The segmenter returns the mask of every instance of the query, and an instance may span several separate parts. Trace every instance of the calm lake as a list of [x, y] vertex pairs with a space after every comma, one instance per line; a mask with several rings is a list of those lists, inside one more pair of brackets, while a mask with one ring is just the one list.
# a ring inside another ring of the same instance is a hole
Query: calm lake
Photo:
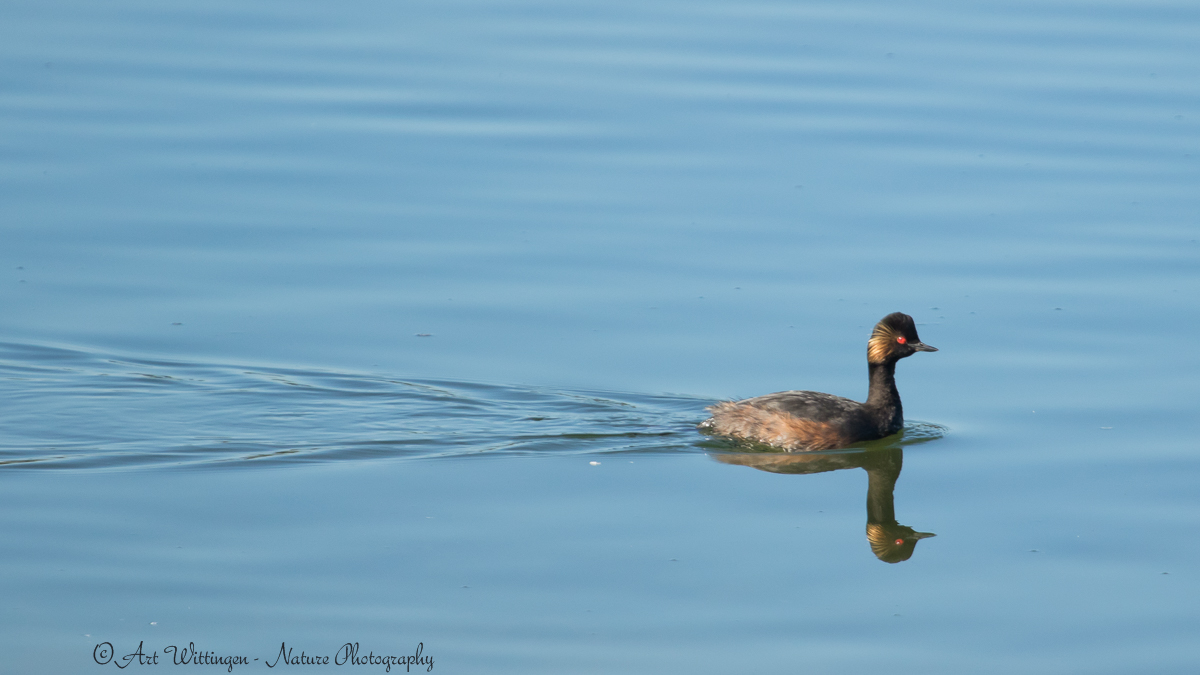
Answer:
[[[514, 673], [1192, 673], [1200, 662], [1200, 348], [1200, 4], [1179, 2], [609, 1], [107, 2], [11, 0], [0, 12], [0, 669], [38, 673], [252, 671]], [[895, 310], [913, 315], [922, 339], [941, 350], [901, 361], [897, 375], [908, 424], [901, 435], [835, 453], [758, 453], [696, 433], [709, 404], [794, 388], [865, 397], [867, 339], [876, 320]], [[936, 534], [896, 546], [897, 531]]]

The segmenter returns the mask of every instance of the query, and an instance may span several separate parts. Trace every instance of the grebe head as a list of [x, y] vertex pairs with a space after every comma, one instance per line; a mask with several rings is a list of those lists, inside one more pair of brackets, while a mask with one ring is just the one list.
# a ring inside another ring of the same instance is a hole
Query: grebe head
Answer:
[[916, 532], [913, 528], [898, 524], [888, 525], [876, 523], [868, 523], [866, 527], [868, 541], [874, 553], [879, 560], [888, 563], [898, 563], [909, 559], [913, 553], [917, 542], [921, 539], [937, 536], [933, 533]]
[[934, 352], [939, 350], [920, 341], [912, 317], [899, 312], [886, 315], [875, 327], [868, 343], [868, 362], [873, 363], [885, 363], [907, 357], [919, 351]]

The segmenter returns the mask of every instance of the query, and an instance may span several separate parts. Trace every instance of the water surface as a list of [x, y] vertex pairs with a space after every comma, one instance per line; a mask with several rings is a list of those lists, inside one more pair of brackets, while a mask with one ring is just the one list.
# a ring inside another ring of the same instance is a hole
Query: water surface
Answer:
[[[1197, 434], [1200, 130], [1200, 10], [1188, 3], [1072, 2], [572, 2], [238, 3], [192, 0], [167, 7], [123, 0], [102, 5], [65, 1], [6, 3], [0, 23], [0, 510], [4, 653], [11, 669], [68, 673], [95, 668], [93, 648], [183, 645], [273, 659], [281, 642], [331, 655], [347, 640], [398, 655], [421, 643], [443, 672], [1182, 672], [1197, 662]], [[901, 362], [897, 374], [910, 427], [905, 438], [814, 458], [742, 453], [694, 433], [710, 402], [796, 388], [865, 396], [864, 344], [874, 322], [894, 310], [914, 315], [923, 340], [942, 349]], [[901, 524], [927, 533], [901, 562], [882, 561], [868, 536], [890, 513]]]

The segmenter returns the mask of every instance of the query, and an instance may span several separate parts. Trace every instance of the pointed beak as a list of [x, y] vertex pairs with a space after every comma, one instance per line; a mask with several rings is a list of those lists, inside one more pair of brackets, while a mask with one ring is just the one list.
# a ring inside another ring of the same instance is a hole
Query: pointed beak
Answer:
[[910, 344], [911, 347], [917, 351], [924, 352], [934, 352], [939, 351], [938, 349], [929, 345], [920, 342]]
[[914, 532], [914, 533], [905, 538], [917, 540], [938, 536], [936, 534], [932, 533]]

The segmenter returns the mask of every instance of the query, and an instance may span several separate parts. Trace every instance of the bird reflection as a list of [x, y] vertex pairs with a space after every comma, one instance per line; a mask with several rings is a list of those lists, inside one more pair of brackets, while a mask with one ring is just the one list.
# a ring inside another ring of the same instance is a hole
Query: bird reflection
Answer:
[[758, 453], [719, 454], [714, 457], [723, 463], [747, 466], [769, 472], [783, 474], [809, 474], [862, 467], [868, 475], [866, 536], [873, 552], [879, 560], [889, 563], [900, 562], [911, 558], [918, 540], [936, 536], [932, 533], [917, 532], [912, 528], [898, 523], [895, 517], [893, 492], [903, 464], [903, 449], [896, 447], [869, 450], [832, 453], [806, 453], [802, 454]]

